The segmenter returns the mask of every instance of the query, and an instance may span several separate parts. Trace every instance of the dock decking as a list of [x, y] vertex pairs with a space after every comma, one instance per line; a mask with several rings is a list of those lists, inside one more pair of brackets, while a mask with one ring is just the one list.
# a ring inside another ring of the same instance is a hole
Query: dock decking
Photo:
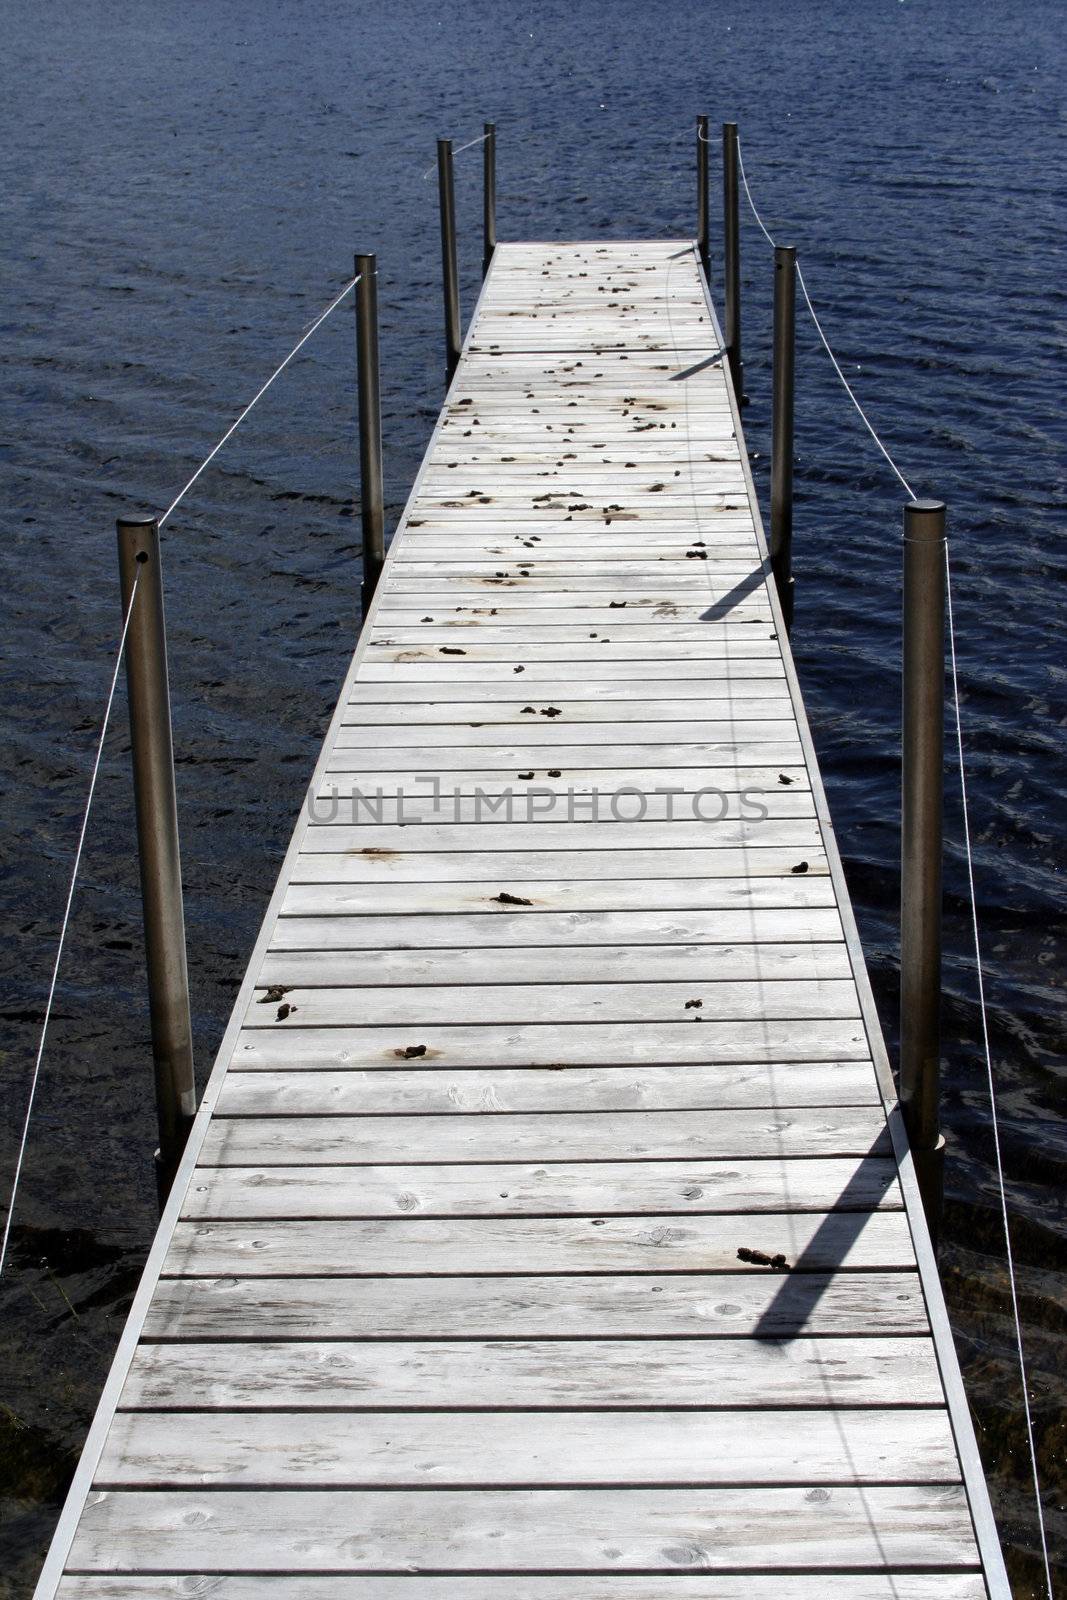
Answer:
[[39, 1600], [209, 1595], [216, 1600], [933, 1600], [1009, 1595], [926, 1231], [764, 549], [738, 421], [694, 249], [679, 242], [500, 245], [460, 365], [383, 576], [291, 847], [41, 1582]]

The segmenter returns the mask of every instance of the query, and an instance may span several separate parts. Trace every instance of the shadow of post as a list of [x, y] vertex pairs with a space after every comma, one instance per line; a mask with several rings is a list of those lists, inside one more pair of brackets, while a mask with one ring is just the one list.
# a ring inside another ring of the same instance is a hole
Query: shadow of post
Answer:
[[[753, 1332], [753, 1337], [781, 1343], [802, 1335], [811, 1313], [832, 1282], [834, 1272], [841, 1269], [844, 1260], [872, 1216], [870, 1195], [871, 1179], [865, 1165], [868, 1159], [887, 1155], [891, 1149], [887, 1127], [877, 1138], [838, 1197], [833, 1210], [828, 1213], [789, 1272], [782, 1274], [780, 1289], [762, 1314]], [[898, 1180], [895, 1163], [887, 1180], [887, 1187]]]
[[715, 602], [699, 616], [700, 621], [720, 620], [731, 612], [740, 602], [765, 584], [769, 569], [767, 562], [761, 562], [759, 566], [741, 580], [719, 600]]

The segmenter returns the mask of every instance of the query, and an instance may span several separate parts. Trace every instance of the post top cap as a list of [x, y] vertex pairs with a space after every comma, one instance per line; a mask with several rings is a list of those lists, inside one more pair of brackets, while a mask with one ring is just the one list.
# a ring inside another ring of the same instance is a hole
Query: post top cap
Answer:
[[117, 526], [122, 529], [154, 528], [158, 522], [158, 515], [128, 514], [117, 517]]
[[908, 513], [935, 513], [944, 512], [946, 508], [944, 501], [932, 498], [915, 498], [904, 507]]

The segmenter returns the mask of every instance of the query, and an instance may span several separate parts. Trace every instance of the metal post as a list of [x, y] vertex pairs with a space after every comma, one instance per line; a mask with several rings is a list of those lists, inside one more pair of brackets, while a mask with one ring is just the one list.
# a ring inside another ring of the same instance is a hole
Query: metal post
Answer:
[[189, 999], [158, 524], [155, 519], [118, 519], [117, 528], [123, 615], [128, 611], [136, 584], [125, 649], [157, 1111], [160, 1144], [155, 1156], [160, 1205], [168, 1193], [195, 1114], [196, 1098]]
[[384, 517], [379, 370], [379, 348], [376, 255], [358, 253], [355, 257], [355, 273], [358, 277], [355, 302], [359, 406], [360, 492], [363, 546], [362, 559], [363, 573], [361, 591], [362, 611], [365, 616], [373, 598], [384, 560]]
[[451, 140], [437, 139], [437, 156], [443, 271], [447, 383], [450, 384], [459, 361], [461, 342], [452, 146]]
[[697, 116], [696, 131], [697, 205], [697, 247], [706, 278], [710, 278], [709, 202], [708, 116]]
[[729, 367], [738, 404], [744, 404], [740, 298], [740, 249], [737, 124], [723, 123], [724, 266], [725, 288], [725, 334]]
[[904, 517], [900, 1062], [900, 1096], [920, 1189], [932, 1237], [936, 1244], [942, 1202], [944, 1141], [939, 1128], [945, 583], [945, 505], [938, 501], [915, 501], [905, 507]]
[[484, 126], [483, 157], [483, 279], [487, 275], [496, 247], [496, 128], [494, 123], [486, 122]]
[[796, 252], [795, 247], [777, 246], [774, 253], [773, 372], [771, 501], [771, 564], [787, 630], [791, 630], [794, 608], [794, 591], [792, 569], [795, 357], [795, 274]]

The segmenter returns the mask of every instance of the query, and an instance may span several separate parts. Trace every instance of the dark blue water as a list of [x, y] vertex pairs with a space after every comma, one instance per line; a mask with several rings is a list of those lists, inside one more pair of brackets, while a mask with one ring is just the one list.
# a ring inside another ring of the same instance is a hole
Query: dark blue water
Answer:
[[[2, 321], [3, 914], [2, 1172], [10, 1172], [118, 619], [113, 520], [122, 509], [162, 508], [320, 306], [348, 277], [353, 249], [380, 253], [387, 491], [397, 516], [431, 428], [443, 387], [433, 137], [472, 138], [486, 117], [498, 120], [502, 238], [687, 235], [693, 228], [692, 120], [698, 111], [740, 122], [749, 175], [772, 232], [799, 247], [812, 294], [846, 368], [914, 486], [950, 501], [978, 886], [1012, 1219], [1050, 1534], [1063, 1562], [1067, 1131], [1063, 1103], [1064, 608], [1064, 91], [1067, 31], [1060, 5], [959, 0], [852, 0], [851, 4], [469, 0], [460, 6], [182, 0], [5, 0], [0, 144]], [[324, 328], [166, 527], [166, 564], [192, 982], [201, 1071], [210, 1065], [358, 627], [353, 332], [347, 307]], [[2, 1295], [0, 1596], [29, 1594], [153, 1230], [153, 1121], [125, 720], [121, 707], [104, 763]], [[807, 324], [799, 356], [796, 652], [880, 1005], [892, 1034], [896, 977], [899, 489], [851, 411]], [[949, 801], [945, 1115], [951, 1140], [943, 1277], [1017, 1593], [1036, 1593], [1039, 1573], [961, 866], [959, 806]], [[747, 429], [761, 489], [766, 485], [770, 265], [765, 241], [745, 223]], [[479, 277], [479, 151], [457, 159], [466, 310]]]

